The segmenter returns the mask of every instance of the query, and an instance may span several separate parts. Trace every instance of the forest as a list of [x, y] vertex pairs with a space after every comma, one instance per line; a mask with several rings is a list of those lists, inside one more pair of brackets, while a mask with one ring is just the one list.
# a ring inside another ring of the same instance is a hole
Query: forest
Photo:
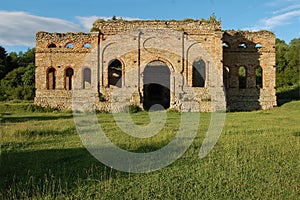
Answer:
[[[25, 52], [11, 52], [9, 53], [0, 45], [0, 101], [19, 100], [33, 100], [35, 93], [35, 48], [29, 49]], [[295, 38], [288, 44], [283, 40], [276, 38], [276, 85], [278, 98], [299, 99], [300, 69], [300, 38]]]

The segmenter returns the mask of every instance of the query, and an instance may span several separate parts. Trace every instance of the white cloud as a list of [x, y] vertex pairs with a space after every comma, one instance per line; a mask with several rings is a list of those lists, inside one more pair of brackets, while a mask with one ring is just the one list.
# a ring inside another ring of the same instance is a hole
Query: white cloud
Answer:
[[0, 11], [0, 45], [15, 46], [13, 45], [35, 46], [35, 36], [36, 32], [40, 31], [57, 32], [79, 32], [83, 29], [78, 25], [68, 21], [56, 18], [50, 18], [32, 15], [30, 13], [22, 12]]
[[296, 5], [292, 5], [281, 9], [273, 12], [273, 14], [276, 14], [274, 15], [278, 14], [288, 12], [293, 10], [300, 9], [300, 4], [294, 4]]
[[[79, 24], [73, 23], [69, 21], [56, 18], [51, 18], [33, 15], [29, 13], [20, 11], [6, 11], [0, 10], [0, 45], [7, 46], [28, 46], [32, 47], [35, 46], [35, 38], [36, 32], [40, 31], [53, 32], [88, 32], [92, 27], [94, 21], [100, 18], [107, 20], [113, 17], [93, 16], [85, 17], [77, 16], [76, 18]], [[123, 17], [123, 19], [128, 20], [134, 20], [137, 18]], [[120, 16], [116, 18], [121, 18]]]
[[278, 15], [274, 16], [270, 18], [261, 20], [261, 22], [263, 25], [265, 29], [271, 29], [275, 27], [289, 24], [293, 23], [293, 19], [298, 19], [296, 18], [300, 16], [300, 10], [297, 10], [288, 12]]
[[[273, 12], [273, 16], [272, 16], [268, 18], [262, 19], [254, 26], [250, 28], [245, 28], [245, 30], [248, 30], [255, 31], [263, 29], [266, 30], [273, 30], [278, 27], [288, 25], [295, 24], [295, 26], [298, 26], [299, 21], [300, 17], [300, 4], [293, 4], [295, 5], [291, 5], [284, 7], [281, 9]], [[286, 3], [289, 0], [285, 0]]]

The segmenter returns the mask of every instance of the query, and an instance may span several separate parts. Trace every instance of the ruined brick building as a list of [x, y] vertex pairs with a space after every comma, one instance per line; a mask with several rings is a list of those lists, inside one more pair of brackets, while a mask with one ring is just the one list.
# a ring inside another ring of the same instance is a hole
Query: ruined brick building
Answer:
[[74, 101], [85, 107], [87, 101], [96, 109], [116, 112], [124, 110], [128, 105], [136, 105], [147, 110], [157, 103], [166, 108], [172, 108], [185, 111], [209, 111], [226, 109], [235, 110], [245, 110], [266, 109], [276, 106], [275, 75], [275, 35], [269, 31], [250, 32], [246, 31], [222, 30], [220, 22], [213, 20], [170, 20], [166, 21], [156, 20], [139, 21], [111, 20], [96, 20], [91, 33], [54, 33], [38, 32], [36, 36], [36, 91], [35, 104], [46, 107], [56, 107], [62, 109], [71, 109]]

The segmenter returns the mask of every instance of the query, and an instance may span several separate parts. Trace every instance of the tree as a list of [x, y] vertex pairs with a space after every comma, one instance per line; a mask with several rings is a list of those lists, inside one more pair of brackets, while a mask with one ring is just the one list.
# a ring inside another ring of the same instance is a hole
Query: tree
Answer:
[[26, 67], [27, 66], [31, 63], [34, 63], [35, 59], [35, 48], [31, 48], [33, 49], [28, 49], [25, 53], [19, 52], [18, 61], [17, 59], [18, 66], [22, 67]]
[[5, 76], [7, 69], [6, 70], [7, 64], [6, 60], [7, 58], [7, 54], [6, 50], [2, 47], [0, 45], [0, 79], [1, 79]]
[[288, 45], [284, 41], [277, 38], [276, 41], [276, 46], [275, 44], [276, 50], [276, 75], [277, 79], [276, 86], [278, 87], [282, 87], [284, 84], [285, 86], [286, 79], [285, 70], [288, 63], [288, 62], [286, 59], [285, 55], [288, 49]]
[[290, 43], [289, 48], [285, 55], [286, 60], [288, 60], [288, 62], [286, 72], [289, 80], [288, 81], [288, 85], [292, 85], [299, 84], [299, 80], [300, 72], [299, 74], [300, 62], [300, 38], [296, 39], [293, 39]]
[[34, 65], [35, 57], [35, 49], [28, 49], [28, 51], [24, 53], [22, 52], [17, 53], [13, 52], [8, 55], [7, 54], [4, 48], [0, 47], [0, 100], [10, 100], [12, 99], [29, 100], [34, 98], [35, 88], [35, 63]]
[[299, 70], [300, 66], [300, 38], [296, 39], [293, 39], [288, 46], [283, 40], [277, 39], [276, 40], [276, 71], [277, 79], [276, 86], [279, 87], [284, 87], [291, 86], [299, 84], [299, 78], [300, 74]]

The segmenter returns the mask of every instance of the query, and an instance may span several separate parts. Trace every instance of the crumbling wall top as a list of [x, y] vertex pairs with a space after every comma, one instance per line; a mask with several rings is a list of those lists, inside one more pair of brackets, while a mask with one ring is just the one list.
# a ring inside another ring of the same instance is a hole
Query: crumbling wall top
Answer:
[[262, 49], [265, 51], [274, 51], [276, 37], [274, 33], [269, 31], [263, 30], [255, 32], [247, 31], [225, 30], [223, 35], [223, 39], [222, 39], [225, 45], [227, 45], [232, 48], [225, 48], [225, 50], [236, 49], [253, 50], [258, 49]]
[[135, 30], [152, 28], [159, 29], [172, 29], [178, 31], [183, 31], [189, 34], [193, 34], [195, 31], [198, 32], [200, 31], [205, 32], [221, 31], [221, 25], [220, 21], [214, 20], [196, 20], [192, 19], [180, 20], [135, 20], [129, 21], [120, 19], [116, 20], [110, 20], [106, 21], [102, 19], [94, 21], [93, 27], [91, 31], [99, 31], [103, 34], [111, 35], [131, 30]]
[[98, 34], [94, 33], [81, 33], [83, 32], [75, 33], [70, 33], [72, 32], [66, 33], [55, 33], [41, 32], [37, 32], [36, 35], [36, 45], [37, 49], [42, 48], [70, 48], [75, 49], [84, 47], [84, 45], [89, 44], [92, 46], [96, 44], [97, 44], [97, 40]]

